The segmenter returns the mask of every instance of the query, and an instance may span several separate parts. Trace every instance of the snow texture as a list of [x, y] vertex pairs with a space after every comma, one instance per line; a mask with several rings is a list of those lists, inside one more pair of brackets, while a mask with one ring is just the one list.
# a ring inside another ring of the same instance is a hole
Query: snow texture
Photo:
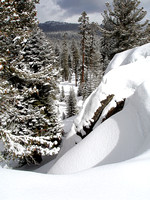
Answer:
[[[144, 149], [143, 144], [148, 141], [150, 129], [148, 121], [150, 120], [150, 116], [149, 115], [150, 111], [148, 102], [150, 101], [149, 89], [150, 84], [149, 79], [150, 67], [150, 58], [149, 54], [150, 44], [146, 44], [146, 45], [118, 54], [113, 60], [108, 67], [108, 71], [105, 75], [100, 85], [85, 102], [82, 110], [74, 121], [72, 129], [64, 142], [64, 148], [61, 149], [63, 153], [58, 156], [58, 159], [53, 167], [49, 171], [49, 173], [64, 174], [69, 173], [73, 173], [91, 168], [92, 167], [99, 165], [109, 164], [124, 161], [130, 159], [138, 155], [141, 148]], [[107, 113], [110, 108], [114, 106], [115, 101], [119, 101], [126, 98], [126, 102], [123, 110], [110, 118], [100, 125], [96, 125], [94, 130], [83, 140], [76, 145], [77, 141], [76, 131], [82, 130], [83, 126], [88, 126], [94, 113], [100, 105], [101, 101], [106, 98], [110, 94], [114, 94], [114, 98], [107, 107], [102, 114], [102, 118], [106, 112]], [[71, 137], [71, 143], [69, 140]]]
[[[102, 82], [98, 88], [91, 95], [86, 101], [80, 113], [76, 119], [68, 135], [64, 141], [64, 145], [56, 162], [50, 170], [49, 168], [49, 173], [54, 173], [45, 175], [40, 173], [28, 172], [4, 169], [0, 168], [0, 198], [7, 200], [23, 200], [28, 199], [45, 200], [49, 199], [56, 200], [92, 200], [90, 199], [99, 200], [150, 200], [150, 122], [150, 82], [147, 77], [150, 73], [150, 43], [141, 47], [137, 48], [118, 54], [113, 60], [109, 66]], [[113, 105], [115, 100], [126, 98], [125, 106], [122, 111], [111, 117], [103, 123], [99, 125], [85, 138], [76, 145], [73, 145], [76, 139], [76, 130], [82, 128], [83, 125], [86, 124], [99, 104], [101, 100], [105, 98], [109, 94], [114, 94]], [[53, 174], [67, 174], [65, 175], [55, 175]], [[47, 169], [51, 166], [47, 164]]]

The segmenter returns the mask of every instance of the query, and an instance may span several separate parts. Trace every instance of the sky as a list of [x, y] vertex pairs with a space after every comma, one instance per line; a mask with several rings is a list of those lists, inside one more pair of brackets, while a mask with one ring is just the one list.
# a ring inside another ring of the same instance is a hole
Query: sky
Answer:
[[[42, 23], [48, 21], [53, 21], [70, 22], [77, 23], [78, 21], [78, 19], [83, 11], [87, 11], [86, 12], [91, 22], [96, 22], [101, 23], [102, 19], [101, 12], [102, 14], [105, 8], [106, 8], [105, 3], [108, 0], [40, 0], [40, 4], [37, 5], [37, 16], [40, 23]], [[147, 12], [147, 18], [150, 19], [150, 5], [149, 0], [141, 0], [141, 2], [140, 7], [144, 7], [144, 11], [145, 9]], [[112, 4], [113, 0], [109, 0], [110, 4]]]

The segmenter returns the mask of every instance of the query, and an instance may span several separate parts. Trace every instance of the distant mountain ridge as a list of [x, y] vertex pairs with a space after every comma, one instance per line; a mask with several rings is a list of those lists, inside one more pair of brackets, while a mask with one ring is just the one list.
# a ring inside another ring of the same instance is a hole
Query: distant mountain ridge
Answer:
[[77, 32], [79, 29], [79, 24], [75, 23], [60, 22], [54, 21], [48, 21], [44, 23], [40, 23], [39, 26], [44, 32], [52, 32], [67, 31], [73, 31]]

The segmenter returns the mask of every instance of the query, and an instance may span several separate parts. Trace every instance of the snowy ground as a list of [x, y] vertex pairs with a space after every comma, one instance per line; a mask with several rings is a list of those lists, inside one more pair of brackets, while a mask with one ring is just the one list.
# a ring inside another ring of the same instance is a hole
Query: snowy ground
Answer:
[[70, 89], [73, 88], [76, 95], [77, 101], [77, 106], [78, 110], [80, 110], [82, 106], [83, 102], [82, 97], [78, 97], [77, 94], [78, 87], [75, 86], [75, 78], [73, 75], [71, 82], [66, 81], [64, 82], [60, 82], [59, 85], [59, 90], [61, 91], [63, 86], [64, 90], [65, 98], [66, 101], [60, 102], [58, 102], [59, 108], [59, 110], [60, 118], [63, 119], [63, 113], [64, 113], [66, 117], [66, 102], [69, 94]]
[[0, 191], [0, 195], [1, 199], [6, 200], [26, 200], [24, 199], [33, 200], [33, 199], [40, 200], [92, 200], [90, 199], [97, 200], [149, 200], [150, 198], [150, 164], [149, 157], [145, 156], [134, 161], [123, 163], [119, 163], [115, 165], [108, 165], [91, 169], [80, 173], [69, 175], [47, 175], [28, 172], [19, 171], [15, 171], [0, 169], [1, 184]]
[[[28, 199], [45, 200], [49, 199], [54, 200], [92, 200], [150, 200], [150, 108], [150, 83], [149, 79], [150, 69], [150, 43], [141, 47], [126, 51], [120, 54], [116, 55], [109, 66], [101, 84], [91, 95], [84, 104], [83, 108], [75, 120], [71, 130], [64, 140], [62, 149], [54, 164], [48, 163], [37, 170], [39, 172], [47, 171], [49, 174], [12, 170], [0, 168], [0, 198], [4, 200], [21, 200]], [[92, 115], [100, 104], [100, 102], [110, 94], [114, 94], [114, 97], [102, 115], [103, 117], [111, 107], [114, 106], [116, 101], [126, 98], [126, 102], [122, 111], [111, 117], [102, 124], [97, 124], [92, 133], [81, 141], [75, 134], [77, 130], [81, 130], [83, 126], [89, 123]], [[72, 119], [66, 121], [66, 127], [71, 124]]]

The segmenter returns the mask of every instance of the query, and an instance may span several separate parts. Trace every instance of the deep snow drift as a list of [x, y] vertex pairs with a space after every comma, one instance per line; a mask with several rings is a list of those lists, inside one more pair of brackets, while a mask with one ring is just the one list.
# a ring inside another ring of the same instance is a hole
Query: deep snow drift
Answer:
[[[129, 159], [139, 155], [141, 149], [148, 148], [150, 147], [149, 139], [150, 131], [149, 120], [150, 122], [150, 108], [149, 104], [150, 100], [150, 81], [148, 81], [150, 72], [150, 43], [145, 45], [131, 50], [126, 51], [115, 56], [115, 57], [110, 64], [100, 86], [91, 95], [86, 101], [82, 110], [74, 121], [74, 124], [71, 131], [64, 142], [64, 148], [60, 157], [55, 164], [50, 170], [49, 173], [64, 174], [77, 172], [99, 165], [115, 163]], [[100, 102], [106, 98], [110, 94], [115, 94], [112, 100], [104, 110], [93, 131], [84, 139], [76, 145], [75, 144], [78, 138], [75, 133], [78, 131], [82, 130], [83, 126], [89, 125], [94, 113], [100, 105]], [[127, 99], [123, 110], [110, 118], [101, 124], [101, 120], [112, 107], [115, 107], [117, 101], [124, 99]], [[146, 140], [148, 142], [147, 147], [143, 147]]]
[[[142, 46], [116, 55], [108, 67], [105, 75], [100, 85], [90, 96], [83, 105], [83, 108], [75, 120], [71, 130], [68, 134], [64, 141], [62, 149], [54, 165], [50, 168], [51, 164], [47, 164], [46, 167], [50, 174], [38, 174], [34, 172], [28, 172], [4, 169], [0, 168], [0, 199], [11, 200], [23, 200], [28, 199], [45, 200], [49, 199], [54, 200], [92, 200], [149, 200], [150, 198], [150, 108], [150, 83], [149, 79], [150, 69], [150, 43]], [[110, 94], [115, 94], [112, 100], [104, 110], [99, 120], [96, 124], [93, 131], [87, 137], [82, 140], [75, 133], [82, 130], [83, 126], [88, 126], [94, 113], [100, 105], [101, 100], [105, 99]], [[124, 99], [126, 99], [125, 105], [122, 111], [114, 115], [101, 124], [101, 120], [112, 107], [115, 107], [117, 101]], [[42, 172], [42, 168], [46, 171], [44, 166], [37, 172]], [[53, 174], [67, 174], [65, 175], [51, 175]]]
[[[137, 156], [150, 148], [150, 102], [150, 81], [142, 83], [135, 92], [128, 100], [123, 110], [110, 118], [100, 125], [93, 130], [93, 132], [80, 142], [71, 149], [59, 159], [49, 172], [53, 173], [61, 174], [66, 173], [72, 173], [90, 168], [96, 166], [96, 165], [109, 164], [123, 161]], [[145, 147], [145, 142], [148, 144]]]

